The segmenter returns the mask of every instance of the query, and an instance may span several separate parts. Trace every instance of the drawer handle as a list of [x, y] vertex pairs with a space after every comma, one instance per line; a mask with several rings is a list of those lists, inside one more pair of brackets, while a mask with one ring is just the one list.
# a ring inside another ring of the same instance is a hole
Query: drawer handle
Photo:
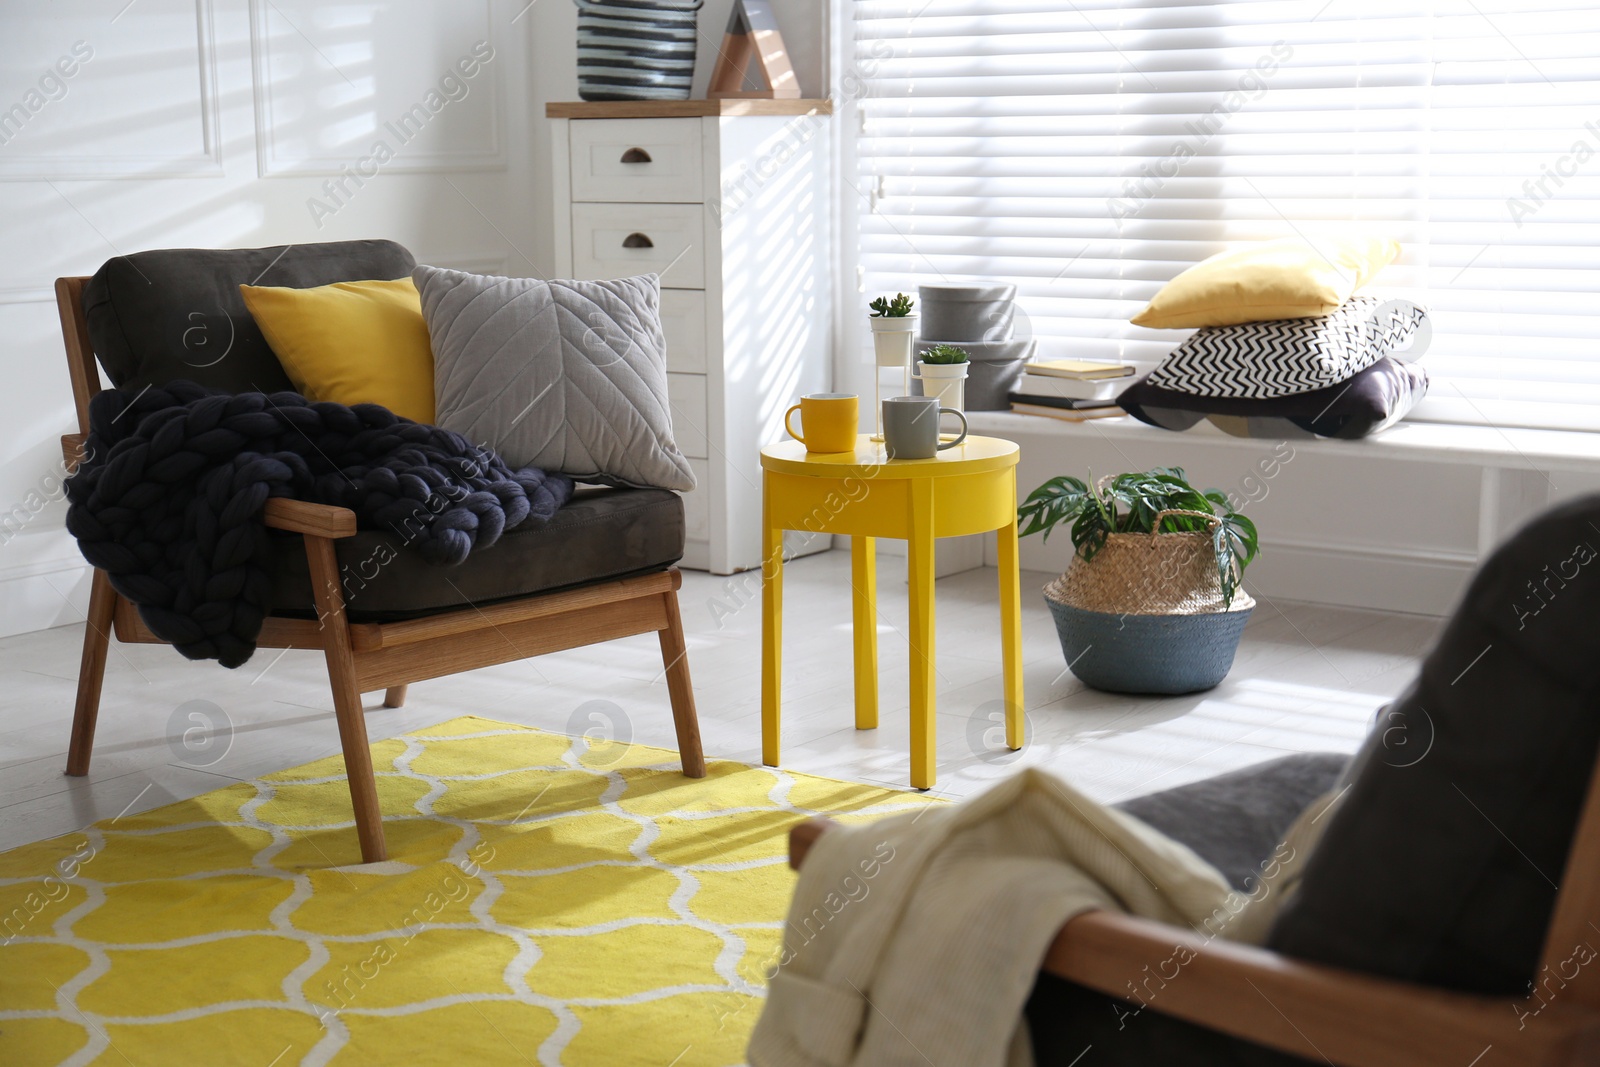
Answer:
[[635, 232], [628, 235], [622, 243], [622, 247], [631, 249], [648, 248], [654, 248], [653, 241], [647, 236], [639, 232]]
[[633, 147], [626, 150], [620, 158], [620, 162], [626, 164], [637, 164], [653, 162], [652, 158], [646, 150], [637, 147]]

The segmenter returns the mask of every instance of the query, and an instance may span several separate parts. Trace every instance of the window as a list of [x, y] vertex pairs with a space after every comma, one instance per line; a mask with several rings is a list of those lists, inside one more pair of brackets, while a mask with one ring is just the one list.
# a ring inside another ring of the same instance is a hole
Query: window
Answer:
[[857, 174], [850, 196], [866, 294], [907, 290], [924, 281], [999, 278], [1014, 282], [1044, 356], [1127, 358], [1148, 369], [1184, 335], [1130, 326], [1126, 320], [1179, 270], [1237, 242], [1298, 235], [1312, 240], [1355, 224], [1399, 238], [1406, 251], [1370, 293], [1416, 298], [1433, 312], [1434, 340], [1424, 359], [1433, 389], [1413, 418], [1600, 430], [1600, 72], [1600, 10], [1574, 0], [1165, 0], [857, 0], [854, 10], [855, 68], [842, 85], [860, 109]]

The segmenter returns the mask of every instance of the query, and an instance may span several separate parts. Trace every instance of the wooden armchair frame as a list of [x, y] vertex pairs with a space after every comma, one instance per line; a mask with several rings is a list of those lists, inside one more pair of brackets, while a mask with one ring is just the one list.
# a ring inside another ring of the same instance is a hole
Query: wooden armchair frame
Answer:
[[[1342, 1067], [1591, 1067], [1600, 1060], [1600, 962], [1590, 947], [1588, 962], [1572, 968], [1576, 948], [1600, 946], [1600, 766], [1596, 767], [1576, 831], [1544, 944], [1533, 996], [1515, 998], [1468, 995], [1302, 962], [1262, 948], [1207, 938], [1192, 931], [1129, 915], [1099, 911], [1078, 916], [1064, 924], [1040, 963], [1043, 971], [1124, 1000], [1139, 999], [1155, 1011], [1284, 1052]], [[790, 832], [790, 865], [798, 870], [816, 837], [837, 825], [823, 818], [798, 823]]]
[[[357, 533], [356, 515], [348, 509], [287, 499], [269, 499], [263, 512], [267, 526], [303, 536], [318, 619], [268, 618], [257, 641], [262, 648], [322, 649], [325, 654], [363, 863], [388, 858], [362, 704], [362, 693], [384, 690], [384, 707], [401, 707], [409, 683], [651, 631], [658, 634], [684, 775], [703, 778], [705, 769], [677, 595], [682, 577], [676, 567], [646, 575], [386, 623], [355, 623], [347, 619], [334, 548], [334, 541]], [[146, 627], [133, 604], [116, 594], [105, 571], [94, 569], [66, 773], [78, 777], [88, 772], [110, 638], [126, 643], [165, 643]], [[89, 428], [89, 404], [101, 387], [82, 302], [85, 277], [65, 277], [56, 281], [56, 294], [81, 433], [62, 437], [67, 467], [77, 464]]]

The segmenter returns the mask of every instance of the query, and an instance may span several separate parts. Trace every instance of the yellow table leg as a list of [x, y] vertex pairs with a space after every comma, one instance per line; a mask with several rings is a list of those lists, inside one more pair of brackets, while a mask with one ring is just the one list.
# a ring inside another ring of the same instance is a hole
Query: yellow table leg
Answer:
[[783, 532], [772, 524], [773, 490], [770, 476], [763, 476], [763, 570], [762, 597], [763, 625], [762, 664], [762, 741], [763, 763], [768, 766], [779, 766], [780, 732]]
[[878, 725], [878, 644], [877, 640], [875, 538], [857, 535], [852, 538], [852, 583], [855, 686], [855, 721], [857, 730], [875, 729]]
[[[1003, 686], [1006, 721], [1006, 744], [1012, 750], [1020, 749], [1025, 742], [1024, 722], [1023, 662], [1021, 640], [1020, 574], [1018, 555], [1018, 528], [1015, 519], [997, 532], [997, 558], [999, 574]], [[1015, 483], [1013, 474], [1011, 491], [1013, 516], [1015, 512]]]
[[934, 525], [934, 486], [931, 478], [914, 478], [909, 481], [911, 504], [911, 535], [908, 541], [911, 782], [916, 789], [932, 788], [936, 780], [935, 684]]

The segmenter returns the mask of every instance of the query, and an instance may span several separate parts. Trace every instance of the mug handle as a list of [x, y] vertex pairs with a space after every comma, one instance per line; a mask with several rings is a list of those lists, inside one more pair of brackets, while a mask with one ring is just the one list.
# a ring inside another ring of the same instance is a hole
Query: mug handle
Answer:
[[964, 413], [957, 409], [944, 407], [937, 410], [939, 415], [952, 414], [959, 418], [963, 425], [962, 431], [956, 439], [947, 443], [940, 443], [936, 445], [937, 450], [944, 450], [963, 443], [968, 435], [968, 422]]
[[794, 431], [791, 424], [792, 417], [795, 412], [801, 410], [802, 405], [797, 403], [788, 409], [785, 415], [784, 424], [786, 430], [790, 436], [803, 444], [805, 443], [804, 437]]

